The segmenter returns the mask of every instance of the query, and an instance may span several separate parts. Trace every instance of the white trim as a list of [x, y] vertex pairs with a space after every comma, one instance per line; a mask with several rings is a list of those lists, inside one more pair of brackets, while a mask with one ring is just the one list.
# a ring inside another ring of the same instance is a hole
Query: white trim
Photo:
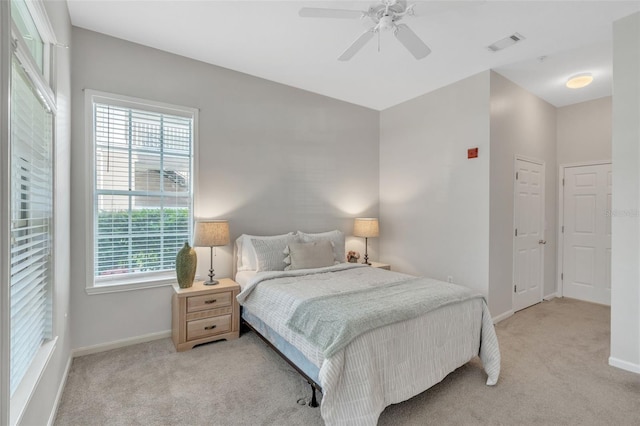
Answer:
[[565, 166], [560, 164], [559, 169], [558, 181], [557, 220], [557, 234], [558, 236], [557, 247], [556, 283], [557, 294], [560, 298], [564, 296], [563, 290], [563, 263], [564, 241], [564, 234], [561, 229], [564, 225], [564, 173]]
[[26, 374], [21, 381], [11, 398], [10, 405], [10, 425], [16, 425], [20, 423], [25, 410], [29, 404], [33, 395], [34, 391], [38, 386], [43, 374], [46, 369], [55, 350], [58, 336], [42, 344], [36, 355], [33, 359]]
[[519, 160], [543, 166], [545, 165], [545, 161], [531, 157], [518, 154], [514, 154], [514, 163], [515, 165], [515, 160]]
[[84, 202], [85, 210], [85, 285], [87, 290], [94, 286], [94, 266], [95, 262], [94, 255], [94, 236], [95, 232], [94, 217], [94, 190], [93, 186], [95, 181], [94, 174], [95, 167], [94, 163], [95, 153], [95, 145], [93, 139], [93, 113], [91, 94], [92, 90], [86, 90], [84, 100], [85, 120], [84, 118], [85, 136], [84, 143], [80, 144], [85, 147], [85, 177], [84, 181], [85, 187], [85, 198]]
[[123, 107], [125, 108], [142, 109], [159, 113], [169, 113], [173, 115], [189, 118], [197, 116], [199, 111], [197, 108], [189, 107], [173, 104], [139, 98], [123, 95], [104, 92], [91, 89], [85, 89], [85, 100], [90, 101], [85, 103], [85, 109], [91, 103], [96, 102], [100, 102]]
[[[513, 194], [513, 224], [512, 230], [516, 230], [516, 214], [517, 214], [515, 206], [517, 193], [517, 182], [516, 178], [517, 166], [517, 161], [524, 161], [541, 166], [542, 170], [541, 176], [544, 180], [544, 184], [541, 187], [541, 197], [543, 204], [542, 214], [540, 228], [542, 231], [542, 239], [546, 240], [546, 232], [545, 228], [546, 216], [546, 165], [545, 161], [517, 154], [514, 157], [514, 166], [512, 179], [514, 183]], [[538, 303], [544, 299], [544, 273], [545, 267], [544, 263], [545, 255], [545, 245], [542, 245], [541, 279], [540, 292]], [[512, 284], [515, 283], [516, 259], [515, 255], [516, 241], [516, 236], [512, 231]], [[512, 299], [512, 308], [515, 308], [515, 301], [516, 293], [511, 291]]]
[[563, 168], [578, 167], [599, 165], [610, 164], [613, 162], [610, 160], [599, 160], [595, 161], [588, 161], [582, 162], [566, 163], [562, 164], [558, 167]]
[[514, 311], [513, 310], [509, 310], [509, 311], [503, 313], [499, 315], [495, 316], [492, 317], [493, 323], [496, 324], [514, 315]]
[[54, 116], [56, 115], [56, 99], [52, 89], [51, 89], [49, 80], [43, 76], [35, 62], [32, 55], [24, 41], [19, 35], [19, 31], [16, 25], [12, 21], [12, 31], [13, 41], [17, 47], [15, 50], [15, 54], [20, 64], [43, 100], [47, 108], [49, 108]]
[[564, 225], [564, 186], [563, 182], [566, 168], [603, 165], [608, 164], [612, 164], [611, 160], [600, 160], [598, 161], [581, 162], [571, 163], [567, 163], [559, 165], [558, 184], [558, 216], [557, 233], [558, 237], [557, 248], [556, 286], [557, 292], [557, 297], [564, 297], [564, 292], [562, 275], [563, 271], [564, 262], [564, 234], [561, 229]]
[[133, 108], [191, 118], [193, 120], [192, 135], [193, 141], [191, 161], [191, 175], [190, 180], [192, 197], [191, 202], [191, 227], [196, 216], [196, 184], [197, 176], [196, 161], [198, 150], [198, 143], [199, 109], [195, 108], [149, 100], [134, 97], [88, 89], [83, 89], [85, 93], [84, 99], [85, 121], [85, 171], [86, 182], [85, 187], [85, 250], [86, 254], [85, 265], [85, 289], [88, 294], [99, 294], [126, 291], [170, 285], [176, 282], [175, 273], [167, 271], [145, 277], [127, 277], [98, 280], [94, 277], [94, 244], [95, 228], [94, 217], [96, 208], [94, 193], [95, 171], [95, 143], [93, 139], [93, 105], [96, 101], [129, 108]]
[[43, 0], [31, 0], [25, 2], [27, 8], [35, 25], [39, 35], [43, 42], [43, 68], [41, 74], [55, 93], [55, 87], [54, 83], [56, 78], [55, 65], [55, 55], [54, 46], [57, 46], [58, 44], [53, 27], [48, 17]]
[[543, 297], [544, 302], [545, 301], [549, 301], [555, 298], [560, 297], [558, 293], [559, 292], [555, 292]]
[[92, 287], [87, 286], [85, 290], [88, 295], [112, 293], [137, 290], [158, 287], [170, 286], [177, 283], [175, 273], [171, 273], [172, 277], [170, 278], [155, 279], [147, 281], [123, 282], [107, 285], [95, 285]]
[[63, 376], [57, 391], [53, 406], [49, 418], [47, 422], [47, 426], [52, 426], [54, 423], [64, 390], [73, 360], [73, 358], [70, 354], [66, 366], [64, 370]]
[[47, 16], [46, 8], [43, 1], [39, 0], [31, 0], [25, 2], [40, 36], [45, 44], [50, 43], [48, 44], [56, 45], [57, 41], [53, 27]]
[[166, 331], [158, 332], [130, 338], [85, 347], [77, 348], [72, 350], [72, 357], [76, 357], [88, 355], [111, 350], [124, 347], [166, 338], [171, 337], [172, 333], [170, 329]]
[[0, 287], [0, 425], [9, 425], [10, 405], [10, 335], [11, 331], [10, 306], [10, 287], [4, 284], [10, 282], [10, 208], [9, 204], [10, 194], [10, 144], [9, 140], [10, 130], [10, 112], [9, 107], [11, 68], [11, 29], [10, 6], [8, 1], [0, 1], [0, 174], [0, 283], [4, 283]]
[[621, 360], [617, 358], [611, 357], [609, 357], [609, 365], [618, 368], [635, 373], [640, 374], [640, 364], [634, 364], [627, 361]]

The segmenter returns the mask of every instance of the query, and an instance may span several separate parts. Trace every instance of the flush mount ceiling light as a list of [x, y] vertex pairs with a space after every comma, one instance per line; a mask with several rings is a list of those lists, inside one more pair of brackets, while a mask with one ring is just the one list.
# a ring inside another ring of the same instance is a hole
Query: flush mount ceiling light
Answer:
[[593, 77], [591, 73], [581, 73], [571, 77], [567, 80], [566, 87], [573, 89], [577, 89], [585, 87], [592, 83]]

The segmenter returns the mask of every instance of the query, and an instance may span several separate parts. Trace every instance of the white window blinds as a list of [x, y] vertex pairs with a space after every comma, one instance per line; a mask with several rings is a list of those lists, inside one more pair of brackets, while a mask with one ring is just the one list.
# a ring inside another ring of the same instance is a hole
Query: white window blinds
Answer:
[[12, 66], [11, 101], [11, 299], [11, 322], [10, 391], [12, 396], [41, 345], [51, 335], [51, 284], [52, 280], [51, 261], [53, 203], [52, 196], [52, 172], [53, 114], [43, 101], [15, 57]]
[[95, 173], [94, 180], [94, 275], [96, 283], [128, 274], [150, 274], [174, 269], [176, 254], [191, 234], [192, 196], [193, 117], [174, 115], [158, 112], [153, 107], [148, 111], [123, 106], [119, 103], [93, 102], [94, 159]]

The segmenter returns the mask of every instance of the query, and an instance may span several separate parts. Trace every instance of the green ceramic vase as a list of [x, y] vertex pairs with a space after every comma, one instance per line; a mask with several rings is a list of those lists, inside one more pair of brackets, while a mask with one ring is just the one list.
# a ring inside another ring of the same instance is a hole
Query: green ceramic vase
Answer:
[[186, 241], [184, 246], [178, 253], [176, 257], [176, 266], [177, 280], [180, 288], [188, 288], [192, 286], [194, 281], [197, 263], [197, 256], [195, 251]]

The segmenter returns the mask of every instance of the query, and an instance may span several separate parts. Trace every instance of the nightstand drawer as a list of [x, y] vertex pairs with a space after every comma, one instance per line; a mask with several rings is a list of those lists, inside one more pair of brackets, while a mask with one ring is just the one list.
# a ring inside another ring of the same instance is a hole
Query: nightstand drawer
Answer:
[[180, 288], [176, 282], [173, 286], [174, 292], [172, 299], [172, 340], [178, 352], [192, 349], [196, 345], [224, 339], [229, 340], [239, 338], [239, 318], [240, 308], [236, 297], [240, 291], [240, 286], [232, 280], [225, 278], [221, 278], [218, 285], [206, 286], [203, 281], [196, 281], [190, 288]]
[[221, 316], [213, 317], [200, 320], [192, 321], [187, 322], [187, 340], [193, 340], [227, 332], [231, 330], [231, 315], [225, 315]]
[[191, 312], [203, 310], [207, 310], [225, 306], [230, 306], [232, 299], [232, 292], [223, 292], [200, 296], [187, 297], [187, 312]]

